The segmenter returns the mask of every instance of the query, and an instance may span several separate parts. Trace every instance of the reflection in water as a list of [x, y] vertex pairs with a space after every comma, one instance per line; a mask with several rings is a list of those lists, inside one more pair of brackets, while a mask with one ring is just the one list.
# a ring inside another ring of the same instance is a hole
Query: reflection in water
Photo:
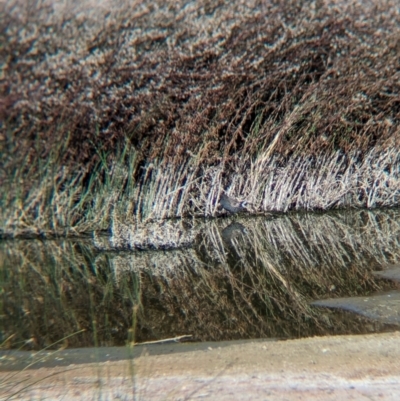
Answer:
[[191, 334], [195, 340], [220, 340], [269, 337], [297, 337], [317, 334], [363, 332], [383, 329], [382, 323], [366, 324], [365, 320], [310, 306], [310, 302], [319, 299], [358, 296], [396, 288], [397, 283], [379, 279], [372, 273], [386, 265], [400, 262], [400, 213], [394, 210], [320, 214], [293, 214], [264, 218], [227, 218], [196, 223], [194, 232], [191, 224], [180, 235], [184, 238], [191, 238], [190, 247], [159, 251], [112, 251], [112, 244], [118, 244], [118, 238], [106, 239], [96, 239], [97, 249], [91, 242], [67, 241], [4, 241], [0, 246], [3, 315], [1, 333], [3, 340], [14, 334], [8, 345], [18, 347], [31, 338], [29, 347], [42, 348], [82, 329], [86, 331], [65, 340], [65, 346], [120, 345], [132, 340], [139, 342]]

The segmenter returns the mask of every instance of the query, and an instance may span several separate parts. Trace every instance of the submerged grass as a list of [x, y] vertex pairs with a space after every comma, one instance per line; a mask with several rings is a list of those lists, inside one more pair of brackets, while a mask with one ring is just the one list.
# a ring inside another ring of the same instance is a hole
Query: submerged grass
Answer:
[[90, 0], [81, 2], [8, 0], [0, 4], [0, 56], [3, 60], [0, 85], [0, 185], [0, 236], [44, 235], [71, 235], [110, 228], [114, 219], [122, 220], [131, 216], [137, 222], [187, 216], [218, 216], [218, 199], [222, 190], [248, 203], [252, 212], [326, 209], [344, 207], [374, 207], [399, 205], [399, 76], [397, 57], [400, 20], [396, 2], [288, 1], [230, 3], [222, 0], [193, 2], [181, 1], [99, 2], [95, 8]]

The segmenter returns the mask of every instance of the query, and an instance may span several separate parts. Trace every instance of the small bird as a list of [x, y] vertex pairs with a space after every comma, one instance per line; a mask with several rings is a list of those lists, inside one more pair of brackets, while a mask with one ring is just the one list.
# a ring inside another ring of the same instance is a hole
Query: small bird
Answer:
[[222, 192], [220, 199], [220, 204], [223, 208], [231, 213], [239, 213], [237, 212], [247, 211], [247, 210], [244, 205], [244, 202], [239, 202], [236, 200], [231, 198], [227, 195], [223, 193]]

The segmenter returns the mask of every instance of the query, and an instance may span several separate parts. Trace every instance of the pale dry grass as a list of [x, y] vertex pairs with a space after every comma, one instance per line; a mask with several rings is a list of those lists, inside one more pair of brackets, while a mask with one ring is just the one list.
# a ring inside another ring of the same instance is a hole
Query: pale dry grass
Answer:
[[[234, 168], [223, 166], [204, 168], [199, 176], [196, 159], [189, 157], [182, 166], [167, 165], [163, 162], [146, 167], [140, 184], [135, 184], [130, 177], [135, 174], [134, 169], [126, 166], [122, 161], [93, 174], [90, 184], [85, 189], [82, 183], [83, 175], [73, 175], [64, 169], [58, 174], [48, 173], [22, 198], [16, 194], [18, 187], [9, 187], [6, 192], [0, 217], [4, 235], [37, 234], [49, 232], [72, 235], [95, 229], [104, 229], [117, 226], [120, 222], [129, 221], [133, 224], [128, 229], [142, 227], [137, 236], [143, 236], [147, 229], [155, 248], [161, 247], [155, 231], [171, 226], [171, 230], [164, 232], [163, 236], [176, 236], [176, 245], [190, 243], [192, 239], [180, 239], [179, 223], [161, 221], [172, 218], [210, 216], [218, 216], [222, 214], [219, 208], [219, 198], [223, 190], [240, 201], [245, 201], [250, 213], [285, 212], [292, 210], [322, 210], [353, 207], [362, 208], [390, 207], [399, 203], [400, 189], [400, 153], [395, 147], [380, 151], [373, 149], [360, 161], [357, 153], [344, 155], [341, 151], [331, 156], [309, 157], [298, 157], [285, 162], [285, 158], [266, 158], [261, 154], [255, 159], [244, 155]], [[98, 177], [103, 173], [108, 176], [106, 184], [99, 184]], [[124, 189], [129, 180], [131, 189]], [[129, 157], [135, 160], [135, 151]]]
[[172, 166], [158, 169], [153, 166], [156, 172], [141, 188], [146, 202], [140, 203], [141, 217], [161, 218], [190, 215], [205, 216], [215, 216], [218, 212], [218, 200], [222, 190], [226, 190], [228, 194], [241, 201], [246, 201], [250, 211], [254, 213], [273, 211], [286, 212], [290, 210], [325, 210], [333, 208], [358, 207], [389, 207], [398, 203], [400, 194], [400, 154], [398, 149], [394, 147], [380, 151], [373, 149], [360, 159], [359, 152], [345, 154], [338, 152], [329, 156], [300, 156], [285, 162], [285, 158], [267, 157], [261, 153], [254, 159], [247, 155], [243, 155], [234, 168], [222, 165], [205, 170], [201, 176], [196, 179], [185, 171], [175, 171]]

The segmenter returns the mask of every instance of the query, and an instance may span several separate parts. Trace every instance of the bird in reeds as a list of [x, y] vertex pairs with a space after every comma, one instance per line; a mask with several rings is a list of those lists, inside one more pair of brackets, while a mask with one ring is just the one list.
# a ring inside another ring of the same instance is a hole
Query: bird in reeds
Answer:
[[222, 193], [220, 199], [220, 204], [223, 208], [231, 213], [237, 213], [245, 211], [247, 211], [246, 207], [244, 206], [244, 202], [240, 202], [230, 197], [224, 193]]

